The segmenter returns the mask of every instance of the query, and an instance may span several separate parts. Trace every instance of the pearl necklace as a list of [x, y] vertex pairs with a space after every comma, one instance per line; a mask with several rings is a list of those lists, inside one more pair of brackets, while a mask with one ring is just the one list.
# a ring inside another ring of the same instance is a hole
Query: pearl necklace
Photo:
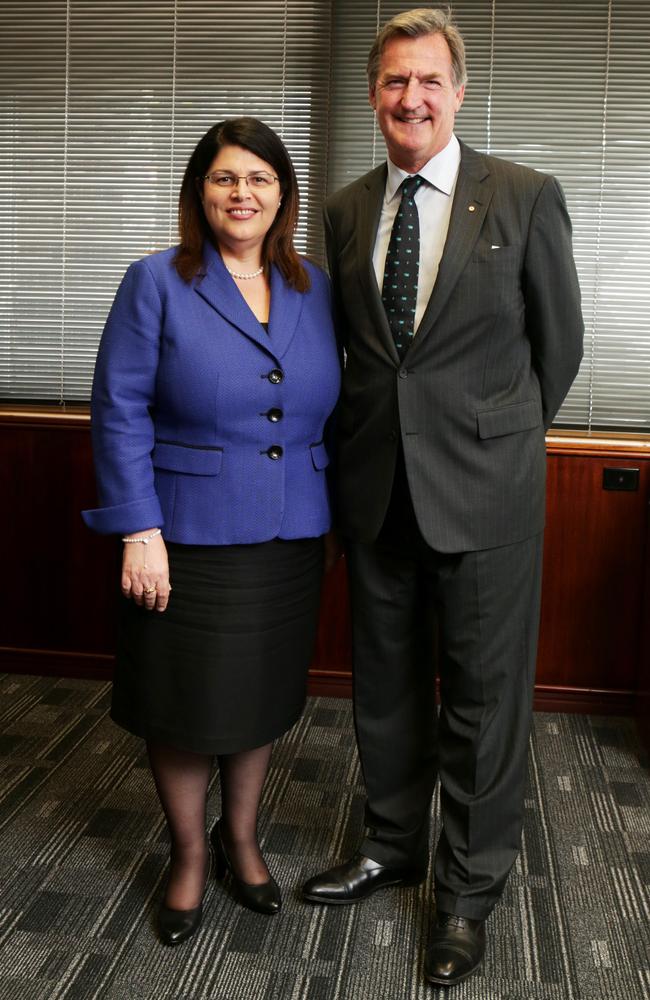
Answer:
[[252, 279], [257, 277], [263, 273], [264, 269], [264, 265], [260, 266], [257, 270], [247, 273], [236, 272], [226, 265], [225, 264], [227, 272], [233, 277], [239, 279]]

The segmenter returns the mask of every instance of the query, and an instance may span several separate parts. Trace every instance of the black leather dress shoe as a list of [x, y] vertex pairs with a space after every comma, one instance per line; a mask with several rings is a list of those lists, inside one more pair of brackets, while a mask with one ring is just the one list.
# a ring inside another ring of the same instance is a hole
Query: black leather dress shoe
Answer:
[[[160, 906], [157, 917], [157, 927], [160, 939], [163, 944], [170, 946], [176, 946], [192, 936], [201, 924], [205, 886], [201, 901], [197, 907], [186, 910], [171, 909], [164, 904]], [[205, 884], [207, 884], [211, 874], [213, 865], [213, 853], [209, 847]]]
[[201, 924], [202, 916], [202, 902], [198, 907], [187, 910], [174, 910], [162, 904], [159, 910], [157, 920], [158, 934], [162, 943], [169, 946], [176, 946], [192, 936]]
[[281, 892], [277, 882], [271, 876], [266, 882], [259, 884], [246, 883], [235, 874], [223, 841], [220, 824], [218, 820], [210, 835], [211, 842], [214, 848], [216, 859], [216, 877], [222, 881], [229, 872], [233, 896], [246, 908], [268, 915], [276, 914], [280, 910], [282, 901]]
[[426, 876], [426, 872], [420, 869], [392, 868], [384, 866], [370, 858], [357, 853], [348, 861], [312, 878], [305, 883], [302, 892], [304, 898], [309, 901], [326, 904], [351, 904], [363, 900], [379, 889], [392, 886], [412, 886], [420, 884]]
[[485, 950], [485, 930], [484, 921], [466, 918], [442, 912], [438, 912], [429, 940], [424, 969], [426, 979], [432, 984], [444, 986], [453, 986], [471, 975], [480, 966]]

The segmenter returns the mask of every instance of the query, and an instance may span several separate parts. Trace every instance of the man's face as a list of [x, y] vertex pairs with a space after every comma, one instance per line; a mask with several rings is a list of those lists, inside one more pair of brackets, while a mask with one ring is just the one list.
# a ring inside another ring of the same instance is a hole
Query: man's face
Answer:
[[390, 158], [396, 165], [413, 174], [448, 144], [453, 131], [455, 116], [463, 101], [464, 85], [457, 88], [453, 86], [451, 55], [447, 42], [439, 32], [415, 38], [397, 36], [387, 43], [382, 53], [376, 86], [369, 91], [369, 100], [376, 113], [379, 126], [385, 139]]

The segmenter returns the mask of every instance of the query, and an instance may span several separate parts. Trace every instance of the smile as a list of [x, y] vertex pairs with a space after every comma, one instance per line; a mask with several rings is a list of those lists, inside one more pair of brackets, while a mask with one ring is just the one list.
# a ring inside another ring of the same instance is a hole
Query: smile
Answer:
[[398, 120], [404, 123], [409, 124], [421, 124], [425, 122], [429, 121], [429, 117], [412, 117], [396, 116]]
[[238, 218], [247, 219], [251, 217], [255, 214], [257, 210], [253, 209], [241, 209], [234, 208], [226, 210], [230, 216], [234, 216]]

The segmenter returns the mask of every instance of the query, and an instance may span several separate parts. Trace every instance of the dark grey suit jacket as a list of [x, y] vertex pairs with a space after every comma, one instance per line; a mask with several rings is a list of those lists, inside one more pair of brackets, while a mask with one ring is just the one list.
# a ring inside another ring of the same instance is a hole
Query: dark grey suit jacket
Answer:
[[538, 533], [544, 524], [545, 464], [545, 429], [550, 425], [577, 372], [582, 355], [583, 320], [571, 242], [571, 227], [561, 187], [553, 177], [477, 152], [461, 143], [461, 161], [448, 234], [435, 287], [413, 342], [402, 364], [395, 349], [372, 266], [372, 255], [386, 181], [385, 163], [330, 198], [325, 211], [328, 256], [334, 287], [338, 332], [347, 356], [338, 419], [338, 525], [345, 536], [367, 543], [377, 537], [389, 503], [400, 434], [413, 504], [421, 532], [429, 545], [441, 552], [469, 551], [508, 544]]

